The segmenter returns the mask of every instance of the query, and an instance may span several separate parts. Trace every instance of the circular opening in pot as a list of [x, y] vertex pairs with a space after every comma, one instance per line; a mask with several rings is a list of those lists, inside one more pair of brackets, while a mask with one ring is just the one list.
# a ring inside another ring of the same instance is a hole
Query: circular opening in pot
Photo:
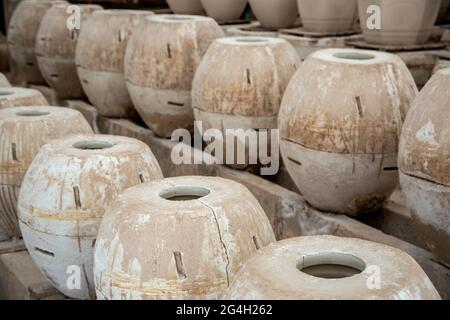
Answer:
[[327, 279], [338, 279], [350, 277], [361, 273], [366, 267], [364, 261], [359, 258], [349, 254], [334, 252], [328, 252], [324, 253], [321, 253], [303, 256], [297, 263], [297, 269], [304, 273], [316, 277]]
[[193, 17], [181, 16], [165, 16], [164, 18], [165, 20], [176, 21], [185, 21], [194, 20], [194, 18]]
[[167, 200], [174, 201], [183, 201], [196, 200], [208, 195], [211, 192], [207, 189], [202, 187], [190, 186], [178, 186], [180, 187], [175, 187], [165, 190], [160, 193], [160, 197], [161, 197]]
[[35, 110], [29, 110], [25, 111], [21, 111], [16, 113], [16, 115], [20, 116], [29, 117], [38, 117], [48, 115], [51, 113], [49, 112], [47, 112]]
[[355, 60], [368, 60], [373, 59], [376, 57], [373, 55], [364, 53], [354, 52], [338, 52], [340, 53], [335, 53], [333, 56], [340, 59]]
[[77, 149], [86, 150], [98, 150], [107, 149], [113, 147], [112, 143], [105, 141], [101, 141], [92, 140], [88, 141], [81, 141], [74, 144], [73, 147]]
[[243, 38], [239, 38], [235, 39], [236, 42], [241, 43], [264, 43], [269, 41], [267, 39], [257, 38], [245, 37], [241, 37]]
[[6, 96], [14, 94], [12, 93], [14, 92], [6, 91], [0, 91], [0, 96]]

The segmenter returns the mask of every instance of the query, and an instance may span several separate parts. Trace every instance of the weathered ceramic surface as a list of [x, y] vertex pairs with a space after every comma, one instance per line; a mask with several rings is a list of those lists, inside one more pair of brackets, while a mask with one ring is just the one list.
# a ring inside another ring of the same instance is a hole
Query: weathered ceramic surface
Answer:
[[176, 14], [202, 14], [203, 12], [203, 8], [201, 2], [201, 0], [167, 0], [167, 2], [171, 10]]
[[42, 93], [34, 89], [23, 88], [19, 87], [6, 87], [4, 88], [0, 88], [0, 109], [10, 108], [18, 106], [44, 106], [49, 104], [45, 97], [44, 97]]
[[136, 30], [131, 39], [125, 57], [125, 75], [128, 88], [136, 109], [146, 124], [159, 136], [170, 137], [173, 131], [179, 128], [193, 129], [193, 114], [191, 104], [191, 90], [194, 74], [203, 56], [211, 43], [217, 38], [225, 36], [219, 26], [212, 18], [196, 16], [180, 15], [158, 15], [144, 20], [139, 29]]
[[84, 91], [89, 100], [97, 109], [100, 115], [111, 117], [118, 117], [125, 118], [134, 116], [135, 112], [131, 99], [128, 93], [124, 76], [124, 57], [127, 44], [133, 29], [146, 17], [154, 14], [149, 11], [127, 10], [98, 10], [91, 14], [85, 23], [79, 35], [75, 58], [78, 74]]
[[[192, 95], [195, 120], [202, 121], [203, 130], [214, 129], [220, 130], [225, 138], [227, 129], [276, 129], [278, 112], [283, 94], [291, 78], [301, 62], [294, 48], [285, 40], [276, 38], [256, 37], [230, 37], [216, 40], [209, 48], [195, 75], [193, 84]], [[248, 153], [248, 145], [244, 161], [238, 165], [244, 165], [257, 162], [257, 159], [249, 158], [253, 155]], [[224, 154], [231, 155], [230, 150], [224, 150]], [[247, 142], [238, 140], [239, 145]], [[235, 144], [235, 149], [241, 148]]]
[[0, 227], [10, 236], [20, 237], [20, 232], [16, 212], [16, 206], [18, 194], [22, 179], [28, 167], [39, 150], [41, 146], [47, 143], [51, 140], [63, 137], [77, 133], [90, 133], [93, 131], [82, 115], [77, 111], [61, 107], [38, 106], [34, 107], [19, 107], [0, 110], [0, 156]]
[[233, 37], [218, 39], [210, 46], [195, 75], [192, 92], [194, 108], [213, 113], [241, 116], [277, 116], [283, 94], [292, 76], [300, 65], [300, 61], [294, 48], [287, 41], [276, 38], [252, 37]]
[[339, 32], [352, 30], [358, 15], [358, 0], [297, 0], [300, 14], [304, 29], [307, 30], [317, 32]]
[[[220, 178], [195, 176], [197, 177], [177, 177], [140, 185], [123, 192], [110, 207], [105, 216], [100, 228], [95, 250], [95, 262], [94, 271], [98, 299], [213, 299], [222, 297], [238, 271], [248, 258], [275, 239], [270, 223], [261, 206], [247, 188], [238, 183]], [[172, 197], [189, 195], [194, 197], [176, 201]]]
[[11, 84], [10, 83], [3, 73], [0, 73], [0, 88], [9, 87], [11, 87]]
[[[25, 243], [34, 261], [60, 291], [69, 297], [83, 299], [95, 298], [93, 275], [93, 257], [98, 228], [107, 206], [125, 189], [143, 182], [162, 178], [160, 167], [152, 152], [146, 144], [135, 139], [117, 136], [95, 135], [75, 135], [64, 139], [56, 140], [42, 147], [24, 177], [18, 203], [20, 226]], [[78, 268], [81, 284], [79, 289], [70, 287], [69, 275], [71, 268]]]
[[248, 2], [247, 0], [229, 0], [225, 1], [221, 0], [201, 0], [201, 4], [202, 4], [207, 14], [218, 21], [225, 21], [223, 22], [229, 21], [238, 20], [243, 13]]
[[398, 182], [397, 161], [398, 142], [403, 121], [410, 105], [417, 92], [414, 80], [402, 60], [394, 55], [382, 52], [350, 49], [328, 49], [314, 52], [302, 64], [287, 88], [283, 99], [278, 122], [280, 130], [282, 155], [287, 168], [298, 187], [308, 202], [320, 210], [354, 215], [377, 209], [395, 188]]
[[[36, 54], [39, 68], [46, 82], [56, 93], [59, 98], [76, 98], [83, 97], [83, 90], [77, 74], [75, 62], [75, 48], [78, 40], [79, 30], [69, 30], [66, 25], [69, 14], [66, 12], [71, 4], [65, 3], [53, 5], [47, 12], [42, 20], [36, 39]], [[101, 10], [103, 7], [96, 5], [77, 5], [81, 17], [80, 27], [83, 28], [85, 22], [91, 13], [97, 10]]]
[[287, 28], [293, 26], [298, 17], [298, 13], [297, 0], [249, 0], [250, 5], [252, 10], [256, 17], [259, 21], [264, 27], [281, 28]]
[[39, 70], [35, 54], [35, 46], [36, 36], [41, 22], [47, 10], [55, 3], [67, 3], [64, 1], [40, 0], [25, 0], [19, 4], [12, 15], [8, 30], [8, 45], [10, 53], [10, 57], [13, 61], [17, 69], [18, 76], [30, 83], [39, 84], [44, 84], [45, 82]]
[[413, 213], [412, 215], [430, 248], [436, 255], [447, 263], [450, 263], [450, 129], [448, 124], [450, 96], [447, 89], [450, 84], [450, 68], [439, 70], [424, 87], [413, 104], [405, 122], [402, 132], [399, 155], [399, 167], [402, 174], [401, 182]]
[[[413, 258], [401, 250], [381, 244], [360, 239], [329, 236], [311, 236], [292, 238], [271, 244], [252, 257], [241, 270], [229, 290], [226, 298], [234, 300], [279, 300], [283, 299], [292, 300], [403, 300], [440, 300], [440, 296], [425, 273]], [[319, 264], [332, 264], [351, 267], [361, 272], [349, 277], [334, 279], [324, 278], [308, 274], [300, 270]]]
[[[401, 1], [379, 0], [359, 0], [359, 14], [361, 26], [364, 35], [367, 42], [376, 44], [395, 45], [409, 45], [425, 43], [429, 39], [441, 5], [441, 0], [415, 0]], [[381, 29], [369, 30], [367, 21], [373, 15], [372, 11], [367, 12], [370, 5], [375, 5], [381, 8], [380, 14], [381, 20]]]

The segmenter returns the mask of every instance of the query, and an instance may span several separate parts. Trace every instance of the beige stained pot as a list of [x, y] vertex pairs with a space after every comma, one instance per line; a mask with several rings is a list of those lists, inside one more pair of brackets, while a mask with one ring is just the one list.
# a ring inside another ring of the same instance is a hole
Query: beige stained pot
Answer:
[[330, 236], [311, 236], [286, 239], [269, 245], [261, 250], [259, 254], [253, 256], [239, 272], [229, 290], [226, 299], [237, 300], [395, 300], [440, 300], [440, 296], [423, 270], [413, 258], [401, 250], [381, 244], [359, 239]]
[[18, 106], [44, 106], [49, 104], [46, 99], [40, 91], [33, 89], [24, 88], [18, 87], [6, 87], [4, 88], [0, 88], [0, 110], [3, 109], [10, 108]]
[[89, 16], [80, 33], [76, 50], [75, 58], [78, 74], [84, 91], [89, 100], [97, 109], [100, 115], [110, 117], [131, 118], [136, 114], [128, 92], [124, 76], [124, 58], [126, 47], [132, 31], [144, 18], [154, 14], [148, 11], [126, 10], [97, 10]]
[[450, 100], [450, 94], [448, 90], [450, 83], [450, 68], [439, 70], [424, 87], [413, 104], [409, 112], [404, 125], [400, 142], [399, 158], [400, 180], [403, 192], [406, 196], [408, 204], [412, 210], [412, 217], [418, 227], [419, 231], [431, 250], [445, 263], [450, 264], [450, 131], [449, 122], [450, 112], [449, 108]]
[[37, 106], [32, 108], [28, 107], [19, 107], [0, 110], [0, 143], [1, 147], [0, 170], [0, 228], [10, 237], [20, 237], [19, 223], [17, 219], [16, 206], [22, 179], [40, 147], [51, 140], [78, 133], [90, 133], [93, 131], [80, 112], [62, 107]]
[[218, 21], [225, 21], [223, 22], [229, 21], [238, 20], [243, 13], [248, 2], [247, 0], [229, 0], [225, 1], [221, 0], [201, 0], [201, 4], [202, 4], [208, 16], [213, 18]]
[[[11, 84], [10, 83], [3, 73], [0, 73], [0, 88], [9, 87], [11, 87]], [[0, 98], [1, 100], [1, 96]]]
[[316, 32], [338, 32], [351, 31], [353, 28], [358, 15], [358, 0], [297, 0], [303, 26], [305, 30]]
[[[227, 129], [277, 129], [277, 118], [283, 94], [290, 80], [301, 63], [296, 51], [287, 41], [278, 38], [260, 37], [231, 37], [216, 40], [209, 48], [196, 73], [193, 84], [192, 95], [195, 120], [202, 121], [203, 130], [214, 129], [220, 130], [225, 138]], [[243, 166], [246, 163], [235, 163]], [[245, 144], [245, 141], [237, 142]]]
[[35, 52], [35, 48], [36, 36], [42, 19], [49, 8], [56, 3], [67, 3], [64, 1], [38, 0], [23, 0], [16, 8], [11, 18], [8, 30], [8, 45], [11, 59], [19, 78], [34, 84], [44, 84], [45, 82], [38, 67]]
[[249, 0], [251, 8], [257, 19], [263, 27], [280, 28], [287, 28], [293, 26], [298, 17], [298, 13], [297, 0]]
[[157, 15], [144, 20], [139, 28], [135, 30], [127, 49], [125, 59], [125, 75], [129, 92], [136, 109], [144, 121], [156, 135], [163, 137], [170, 137], [173, 131], [179, 128], [192, 129], [194, 120], [191, 102], [191, 90], [194, 74], [203, 56], [211, 43], [217, 38], [225, 36], [219, 26], [212, 18], [196, 16], [180, 15]]
[[171, 10], [176, 14], [193, 14], [191, 15], [201, 14], [204, 12], [202, 7], [201, 0], [166, 0]]
[[[69, 30], [66, 25], [68, 17], [71, 15], [66, 12], [71, 4], [65, 3], [53, 5], [47, 12], [42, 20], [36, 39], [36, 54], [39, 68], [46, 82], [56, 93], [58, 97], [62, 99], [83, 97], [83, 90], [79, 79], [77, 73], [75, 62], [75, 48], [78, 40], [79, 30]], [[81, 29], [85, 27], [85, 22], [92, 12], [103, 9], [97, 5], [77, 5], [81, 19], [80, 24]]]
[[[100, 223], [108, 205], [125, 189], [144, 182], [163, 178], [158, 162], [147, 145], [139, 140], [118, 136], [96, 135], [75, 135], [67, 138], [54, 141], [42, 147], [30, 166], [23, 180], [18, 203], [18, 209], [21, 231], [28, 250], [35, 263], [60, 291], [69, 297], [80, 299], [90, 299], [95, 298], [93, 271], [94, 248]], [[81, 282], [79, 288], [71, 287], [67, 272], [75, 272], [76, 267]]]
[[[359, 15], [361, 27], [366, 41], [370, 43], [385, 45], [410, 45], [423, 44], [429, 39], [439, 12], [441, 0], [413, 0], [403, 1], [381, 0], [359, 0]], [[369, 29], [372, 23], [368, 23], [374, 20], [369, 18], [374, 15], [370, 10], [368, 14], [368, 9], [372, 4], [380, 8], [381, 29]]]
[[292, 178], [307, 201], [319, 210], [355, 215], [376, 210], [398, 185], [397, 155], [399, 138], [404, 118], [417, 92], [413, 78], [402, 60], [395, 55], [382, 52], [350, 49], [328, 49], [314, 52], [304, 61], [288, 86], [283, 99], [279, 117], [281, 148], [283, 159]]
[[271, 226], [264, 211], [254, 197], [246, 187], [233, 181], [215, 177], [204, 177], [196, 176], [170, 178], [137, 186], [123, 192], [109, 208], [101, 224], [95, 249], [95, 261], [94, 270], [97, 295], [98, 299], [214, 299], [221, 298], [239, 270], [250, 257], [262, 248], [275, 240]]

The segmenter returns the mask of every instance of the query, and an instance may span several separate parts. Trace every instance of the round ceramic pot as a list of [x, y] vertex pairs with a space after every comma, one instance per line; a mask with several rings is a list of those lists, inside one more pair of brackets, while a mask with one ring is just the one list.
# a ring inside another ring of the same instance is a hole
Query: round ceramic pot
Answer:
[[413, 258], [401, 250], [381, 244], [359, 239], [330, 236], [309, 236], [286, 239], [269, 245], [261, 250], [244, 265], [232, 284], [225, 298], [231, 300], [440, 300], [440, 297], [427, 275]]
[[412, 210], [412, 216], [422, 236], [432, 252], [445, 263], [450, 264], [450, 162], [450, 131], [447, 120], [450, 115], [448, 108], [450, 101], [450, 95], [447, 89], [450, 84], [450, 67], [439, 71], [432, 77], [422, 90], [412, 105], [404, 125], [400, 142], [399, 163], [402, 190], [406, 196], [409, 206]]
[[402, 60], [395, 55], [377, 51], [346, 49], [327, 49], [314, 52], [301, 64], [286, 90], [281, 107], [278, 121], [280, 132], [282, 157], [291, 176], [304, 197], [314, 207], [324, 211], [354, 215], [377, 210], [398, 184], [397, 156], [399, 136], [406, 113], [417, 92], [413, 78]]
[[298, 17], [298, 13], [297, 0], [249, 0], [250, 5], [252, 10], [256, 17], [258, 19], [262, 26], [266, 27], [277, 28], [287, 28], [293, 26]]
[[229, 21], [238, 20], [243, 13], [248, 2], [247, 0], [229, 0], [225, 1], [221, 0], [200, 0], [208, 16], [212, 17], [218, 21], [228, 22]]
[[20, 233], [16, 207], [22, 180], [30, 164], [42, 146], [52, 140], [78, 133], [89, 133], [93, 131], [80, 112], [69, 108], [41, 106], [33, 107], [17, 107], [0, 110], [0, 142], [2, 146], [0, 161], [0, 168], [5, 168], [0, 171], [0, 210], [0, 229], [7, 233], [9, 237], [20, 237]]
[[[423, 44], [429, 39], [440, 9], [441, 0], [414, 0], [402, 1], [380, 0], [359, 0], [359, 14], [360, 22], [364, 37], [368, 43], [387, 45], [410, 45]], [[379, 25], [376, 21], [379, 20]]]
[[357, 0], [297, 0], [300, 14], [304, 29], [309, 31], [326, 33], [333, 32], [340, 32], [351, 31], [353, 28], [358, 15], [358, 4]]
[[[67, 138], [53, 141], [42, 147], [31, 164], [23, 180], [18, 202], [18, 210], [21, 229], [24, 241], [33, 260], [40, 269], [51, 281], [56, 288], [69, 297], [79, 299], [95, 299], [93, 271], [94, 248], [100, 223], [107, 207], [118, 195], [123, 190], [144, 182], [162, 178], [162, 174], [158, 163], [148, 146], [141, 141], [127, 137], [89, 134], [91, 135], [73, 135]], [[69, 271], [79, 273], [80, 287], [72, 286], [68, 276]]]
[[258, 202], [246, 187], [233, 181], [215, 177], [176, 177], [139, 185], [124, 191], [108, 209], [102, 222], [96, 243], [94, 272], [97, 298], [110, 300], [123, 299], [131, 300], [158, 299], [218, 299], [223, 297], [238, 271], [247, 260], [265, 246], [275, 241], [275, 237], [268, 219]]

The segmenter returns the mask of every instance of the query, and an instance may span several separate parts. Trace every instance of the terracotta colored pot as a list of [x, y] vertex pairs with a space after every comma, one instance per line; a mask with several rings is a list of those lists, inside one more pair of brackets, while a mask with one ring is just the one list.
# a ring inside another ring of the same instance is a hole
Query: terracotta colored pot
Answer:
[[215, 20], [207, 17], [179, 15], [158, 15], [146, 19], [135, 32], [129, 43], [125, 58], [125, 73], [128, 89], [136, 109], [144, 121], [156, 135], [163, 137], [170, 137], [173, 131], [179, 128], [192, 129], [194, 120], [191, 104], [191, 90], [194, 73], [208, 47], [216, 38], [225, 36]]
[[44, 106], [49, 104], [48, 102], [41, 92], [34, 89], [23, 88], [19, 87], [9, 87], [5, 88], [0, 88], [0, 109], [10, 108], [18, 106]]
[[3, 168], [0, 174], [0, 216], [0, 229], [2, 229], [10, 236], [20, 237], [19, 223], [17, 219], [16, 206], [22, 179], [30, 164], [42, 145], [52, 140], [77, 133], [90, 133], [93, 131], [80, 112], [75, 110], [61, 107], [35, 106], [37, 107], [19, 107], [0, 110], [0, 144], [2, 145], [0, 161], [0, 167]]
[[101, 225], [95, 249], [95, 262], [94, 269], [97, 298], [102, 299], [215, 299], [222, 297], [237, 272], [246, 260], [260, 249], [275, 240], [271, 226], [264, 211], [254, 197], [246, 187], [233, 181], [215, 177], [204, 177], [197, 176], [171, 178], [144, 184], [131, 188], [122, 193], [107, 211]]
[[[204, 131], [212, 128], [220, 130], [225, 138], [227, 129], [276, 129], [278, 113], [283, 94], [291, 78], [301, 63], [294, 48], [287, 41], [276, 38], [252, 37], [230, 37], [216, 40], [209, 48], [195, 75], [192, 92], [195, 119], [202, 122]], [[257, 164], [257, 159], [249, 158], [253, 155], [246, 155], [246, 163], [233, 163], [238, 165]], [[235, 144], [234, 156], [240, 146]], [[247, 143], [238, 139], [239, 143]], [[224, 151], [229, 153], [230, 149]]]
[[135, 114], [135, 110], [128, 92], [124, 76], [124, 58], [126, 47], [132, 31], [144, 18], [154, 14], [148, 11], [126, 10], [98, 10], [91, 14], [81, 30], [76, 48], [76, 54], [75, 58], [78, 74], [84, 91], [89, 100], [97, 109], [100, 115], [109, 117], [132, 118]]
[[450, 68], [439, 70], [424, 87], [412, 105], [407, 117], [402, 133], [399, 154], [399, 163], [402, 189], [407, 197], [408, 203], [412, 211], [412, 216], [417, 225], [420, 232], [432, 251], [445, 263], [450, 264], [450, 129], [448, 125], [450, 94], [447, 89], [450, 84]]
[[350, 49], [328, 49], [314, 52], [304, 61], [286, 89], [279, 115], [279, 124], [281, 140], [281, 150], [284, 162], [292, 178], [307, 201], [316, 208], [325, 211], [355, 215], [376, 210], [398, 185], [397, 154], [398, 142], [402, 124], [410, 104], [416, 96], [417, 90], [412, 77], [405, 64], [395, 55], [382, 52]]
[[204, 12], [202, 7], [201, 0], [166, 0], [171, 10], [176, 14], [193, 14], [191, 15], [201, 14]]
[[287, 28], [292, 26], [298, 17], [298, 13], [297, 0], [249, 0], [250, 5], [254, 14], [261, 24], [262, 26], [276, 28]]
[[[78, 37], [79, 30], [69, 31], [66, 25], [68, 17], [67, 10], [70, 4], [64, 3], [52, 6], [47, 12], [42, 20], [36, 39], [36, 54], [39, 68], [46, 82], [56, 93], [58, 97], [62, 99], [83, 97], [84, 96], [81, 84], [77, 74], [75, 62], [75, 49]], [[83, 28], [85, 22], [92, 12], [103, 9], [97, 5], [77, 5], [80, 11], [81, 19], [81, 25]]]
[[35, 54], [35, 42], [37, 33], [42, 19], [49, 8], [56, 3], [67, 3], [64, 1], [40, 0], [24, 0], [16, 8], [11, 18], [8, 30], [8, 45], [11, 59], [18, 77], [30, 83], [39, 84], [44, 84], [45, 82], [39, 70]]
[[229, 290], [226, 299], [237, 300], [391, 300], [440, 300], [440, 297], [427, 275], [413, 258], [401, 250], [381, 244], [359, 239], [330, 236], [311, 236], [292, 238], [271, 244], [261, 250], [259, 254], [252, 256], [240, 271]]
[[358, 0], [297, 0], [300, 14], [304, 29], [315, 32], [340, 32], [352, 30], [358, 15]]
[[[54, 141], [42, 147], [30, 166], [23, 180], [18, 203], [20, 226], [26, 246], [35, 263], [60, 291], [71, 298], [86, 299], [95, 298], [93, 275], [94, 246], [96, 242], [97, 231], [107, 206], [125, 189], [143, 182], [163, 178], [157, 161], [148, 146], [144, 143], [135, 139], [118, 136], [96, 135], [75, 135], [67, 138]], [[68, 271], [73, 270], [73, 266], [78, 267], [80, 278], [80, 288], [71, 288], [68, 284]]]
[[[362, 31], [367, 42], [376, 44], [391, 45], [409, 45], [426, 43], [430, 36], [440, 8], [441, 0], [414, 0], [402, 1], [380, 0], [359, 0], [359, 14]], [[369, 30], [367, 21], [372, 14], [367, 13], [367, 10], [370, 5], [378, 5], [381, 9], [380, 15], [381, 19], [381, 29]]]
[[11, 87], [11, 84], [10, 83], [3, 73], [0, 73], [0, 87]]
[[225, 1], [221, 0], [200, 0], [207, 14], [218, 21], [230, 21], [237, 20], [240, 18], [244, 11], [248, 1], [246, 0], [229, 0]]

